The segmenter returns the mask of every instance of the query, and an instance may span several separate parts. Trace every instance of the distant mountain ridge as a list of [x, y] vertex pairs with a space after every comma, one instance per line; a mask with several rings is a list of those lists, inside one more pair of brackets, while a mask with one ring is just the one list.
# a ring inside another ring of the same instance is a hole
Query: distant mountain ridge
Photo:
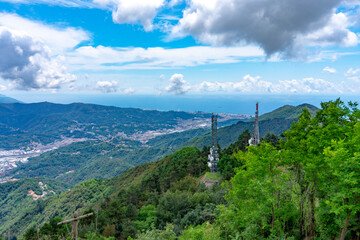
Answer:
[[[259, 118], [260, 137], [264, 137], [267, 133], [271, 133], [276, 135], [280, 135], [291, 127], [292, 122], [296, 121], [298, 117], [306, 106], [312, 115], [315, 115], [319, 109], [311, 104], [302, 104], [297, 106], [286, 105], [282, 107], [276, 109], [271, 112], [263, 114]], [[218, 142], [221, 147], [224, 148], [228, 147], [231, 143], [235, 142], [241, 133], [246, 130], [253, 131], [254, 119], [247, 121], [240, 121], [236, 124], [224, 127], [218, 129]], [[181, 147], [190, 146], [201, 148], [205, 145], [207, 146], [211, 145], [212, 141], [210, 130], [208, 133], [202, 136], [192, 139], [185, 143], [181, 145]], [[156, 141], [156, 137], [153, 141]]]
[[16, 99], [0, 94], [0, 103], [22, 103]]
[[302, 105], [295, 106], [289, 105], [285, 105], [279, 108], [278, 108], [271, 112], [263, 114], [264, 115], [259, 116], [259, 121], [265, 120], [278, 118], [285, 119], [296, 119], [302, 112], [303, 108], [307, 108], [311, 114], [311, 115], [315, 115], [315, 114], [319, 109], [316, 107], [310, 104], [300, 104]]
[[153, 110], [144, 110], [133, 108], [122, 108], [89, 104], [78, 103], [68, 104], [57, 104], [47, 102], [27, 104], [17, 103], [0, 104], [0, 136], [5, 140], [0, 142], [0, 148], [10, 149], [23, 147], [33, 142], [46, 144], [62, 138], [60, 137], [79, 138], [103, 139], [119, 135], [126, 136], [135, 140], [142, 140], [140, 135], [147, 131], [153, 131], [171, 129], [184, 122], [196, 119], [208, 119], [211, 114], [199, 112], [195, 113], [171, 111], [164, 112]]

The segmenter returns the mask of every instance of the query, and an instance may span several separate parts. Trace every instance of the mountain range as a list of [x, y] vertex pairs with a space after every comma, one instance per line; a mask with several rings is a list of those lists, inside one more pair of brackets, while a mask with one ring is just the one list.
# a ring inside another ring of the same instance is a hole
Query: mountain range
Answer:
[[[206, 155], [195, 148], [201, 149], [211, 144], [210, 128], [198, 128], [154, 137], [143, 144], [138, 141], [116, 137], [109, 137], [104, 140], [98, 138], [90, 141], [77, 142], [42, 154], [37, 157], [31, 158], [25, 163], [19, 163], [18, 167], [7, 173], [11, 178], [21, 180], [0, 184], [3, 193], [0, 207], [8, 210], [0, 212], [0, 233], [4, 233], [7, 229], [11, 229], [18, 234], [23, 234], [27, 226], [44, 223], [56, 216], [67, 217], [76, 209], [83, 211], [101, 203], [105, 197], [116, 196], [119, 192], [135, 186], [162, 174], [167, 186], [159, 192], [164, 192], [172, 186], [169, 182], [180, 180], [186, 176], [187, 169], [181, 176], [173, 177], [180, 169], [165, 173], [154, 173], [159, 169], [166, 169], [166, 166], [180, 164], [171, 160], [183, 162], [189, 160], [188, 154], [198, 155], [202, 159], [199, 172], [193, 175], [199, 178], [206, 168]], [[199, 113], [144, 111], [136, 109], [121, 109], [93, 105], [79, 104], [61, 105], [46, 103], [32, 105], [16, 104], [0, 104], [0, 113], [3, 126], [12, 126], [15, 130], [10, 134], [24, 133], [28, 131], [35, 134], [56, 132], [56, 127], [50, 125], [50, 121], [61, 122], [56, 125], [60, 132], [69, 134], [67, 126], [75, 122], [84, 121], [93, 123], [91, 128], [85, 126], [81, 133], [83, 138], [87, 131], [99, 130], [99, 135], [111, 134], [114, 129], [126, 128], [122, 125], [136, 126], [144, 131], [151, 129], [173, 127], [180, 120], [202, 119], [209, 118], [209, 114]], [[259, 121], [261, 136], [271, 133], [278, 135], [289, 128], [305, 106], [313, 115], [317, 111], [316, 107], [307, 104], [296, 106], [285, 106], [267, 114], [260, 116]], [[247, 121], [239, 121], [235, 124], [219, 128], [218, 133], [219, 144], [223, 149], [238, 140], [239, 135], [246, 130], [252, 130], [254, 121]], [[30, 190], [34, 192], [35, 196], [41, 196], [43, 191], [38, 183], [40, 178], [55, 194], [41, 197], [35, 200], [31, 199]], [[18, 116], [25, 116], [22, 120], [11, 122]], [[120, 118], [111, 124], [114, 115]], [[149, 122], [155, 123], [155, 127], [148, 125]], [[134, 129], [125, 131], [131, 134]], [[19, 211], [20, 205], [25, 207]]]
[[13, 98], [0, 94], [0, 103], [19, 103], [21, 102]]

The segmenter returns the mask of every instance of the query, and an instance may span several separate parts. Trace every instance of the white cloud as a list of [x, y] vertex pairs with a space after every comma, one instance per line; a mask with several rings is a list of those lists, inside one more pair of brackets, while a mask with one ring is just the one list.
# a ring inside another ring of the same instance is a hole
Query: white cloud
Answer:
[[304, 78], [300, 80], [291, 80], [279, 81], [279, 82], [275, 87], [279, 93], [299, 93], [303, 94], [316, 93], [342, 93], [346, 92], [351, 89], [345, 87], [343, 83], [339, 84], [336, 84], [322, 79], [310, 78]]
[[353, 23], [350, 22], [347, 15], [342, 12], [340, 12], [332, 15], [327, 24], [323, 27], [306, 35], [299, 36], [298, 40], [309, 46], [323, 46], [321, 47], [330, 46], [334, 46], [348, 47], [355, 46], [359, 44], [359, 36], [355, 33], [347, 29], [352, 26]]
[[198, 85], [192, 87], [195, 91], [206, 92], [219, 92], [240, 93], [263, 94], [269, 93], [282, 94], [292, 94], [296, 93], [298, 94], [321, 93], [342, 93], [352, 91], [350, 87], [343, 83], [339, 84], [332, 83], [328, 81], [322, 79], [310, 78], [305, 78], [298, 80], [295, 79], [291, 80], [284, 80], [274, 83], [267, 81], [262, 80], [259, 76], [254, 77], [249, 75], [245, 75], [241, 81], [235, 82], [211, 82], [205, 81]]
[[68, 73], [64, 55], [71, 51], [80, 43], [89, 39], [89, 35], [83, 30], [69, 27], [65, 28], [61, 28], [51, 25], [44, 24], [40, 22], [30, 20], [19, 16], [15, 14], [0, 13], [0, 54], [8, 57], [0, 59], [0, 76], [5, 80], [10, 82], [10, 88], [26, 90], [39, 89], [37, 90], [58, 89], [66, 83], [72, 83], [76, 79], [75, 75]]
[[143, 26], [145, 31], [150, 31], [154, 29], [153, 21], [156, 16], [161, 8], [167, 5], [170, 7], [180, 4], [181, 0], [173, 0], [168, 3], [167, 0], [50, 0], [0, 0], [1, 1], [20, 4], [45, 4], [53, 6], [71, 7], [88, 8], [97, 8], [111, 11], [113, 20], [115, 23], [124, 24], [139, 24]]
[[127, 89], [123, 89], [122, 92], [123, 94], [130, 95], [135, 93], [136, 92], [134, 88], [125, 88]]
[[335, 68], [331, 68], [327, 66], [328, 67], [326, 67], [322, 70], [325, 72], [332, 73], [333, 74], [337, 72]]
[[181, 74], [176, 74], [178, 73], [174, 74], [173, 74], [169, 80], [170, 83], [169, 84], [165, 89], [165, 91], [169, 93], [173, 93], [177, 95], [181, 95], [184, 94], [190, 90], [191, 88], [188, 82], [184, 80], [184, 76]]
[[52, 1], [46, 0], [0, 0], [0, 2], [8, 2], [18, 4], [33, 4], [31, 5], [38, 4], [44, 4], [53, 6], [72, 7], [86, 7], [91, 8], [98, 7], [98, 5], [93, 3], [93, 2], [86, 0], [50, 0]]
[[349, 68], [345, 74], [345, 76], [352, 76], [358, 74], [356, 73], [360, 73], [360, 67], [359, 69], [355, 69], [351, 68], [350, 69]]
[[117, 92], [118, 90], [118, 82], [116, 81], [98, 81], [96, 84], [95, 89], [100, 91], [104, 93], [110, 93]]
[[4, 27], [0, 27], [0, 55], [5, 57], [0, 58], [0, 77], [10, 82], [10, 87], [23, 90], [40, 89], [56, 89], [60, 88], [62, 84], [72, 82], [77, 78], [73, 75], [68, 73], [65, 66], [63, 64], [64, 58], [60, 56], [54, 58], [50, 57], [49, 48], [40, 42], [36, 41], [30, 36], [20, 34]]
[[291, 57], [298, 54], [303, 44], [328, 45], [334, 44], [342, 46], [353, 46], [359, 43], [357, 35], [347, 29], [350, 25], [346, 15], [340, 12], [335, 15], [334, 10], [341, 2], [341, 0], [304, 0], [300, 1], [296, 0], [259, 0], [249, 1], [227, 0], [189, 0], [189, 7], [184, 10], [182, 18], [177, 25], [173, 27], [171, 33], [172, 37], [183, 37], [187, 35], [191, 35], [201, 42], [216, 45], [256, 44], [262, 47], [269, 56], [277, 52], [282, 52], [286, 56]]
[[352, 68], [348, 69], [346, 73], [344, 75], [348, 77], [348, 80], [350, 80], [354, 82], [360, 82], [360, 67], [359, 69], [355, 69]]
[[4, 91], [7, 90], [7, 87], [3, 85], [0, 85], [0, 91]]
[[264, 55], [263, 51], [257, 47], [210, 47], [202, 46], [182, 48], [168, 49], [159, 47], [151, 48], [115, 48], [100, 46], [95, 47], [89, 46], [77, 48], [73, 53], [67, 55], [70, 64], [72, 64], [73, 69], [102, 70], [146, 69], [155, 69], [174, 68], [194, 66], [209, 64], [232, 63], [238, 62], [247, 59], [259, 58], [263, 59]]
[[72, 49], [82, 42], [90, 39], [89, 34], [84, 31], [83, 30], [69, 27], [67, 28], [60, 28], [55, 26], [49, 25], [44, 24], [40, 22], [32, 21], [14, 14], [0, 13], [0, 26], [6, 27], [19, 34], [31, 36], [34, 41], [41, 42], [49, 48], [52, 55], [58, 54], [62, 54], [66, 51]]
[[134, 24], [141, 24], [144, 28], [145, 31], [149, 31], [153, 30], [153, 21], [157, 14], [159, 9], [164, 6], [166, 0], [94, 0], [94, 4], [95, 3], [99, 4], [99, 6], [106, 7], [112, 10], [113, 22], [121, 24], [125, 23]]

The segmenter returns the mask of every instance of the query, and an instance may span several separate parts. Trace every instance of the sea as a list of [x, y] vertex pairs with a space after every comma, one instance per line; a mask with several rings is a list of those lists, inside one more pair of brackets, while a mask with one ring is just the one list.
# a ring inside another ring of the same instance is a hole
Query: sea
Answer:
[[67, 104], [76, 102], [96, 104], [126, 108], [136, 108], [154, 110], [167, 111], [172, 110], [179, 111], [224, 113], [245, 114], [254, 114], [256, 101], [259, 103], [259, 110], [260, 114], [266, 113], [285, 105], [291, 105], [296, 106], [305, 103], [320, 107], [321, 103], [339, 98], [345, 102], [360, 102], [360, 96], [356, 95], [343, 95], [339, 96], [331, 95], [317, 95], [315, 94], [307, 95], [224, 95], [137, 95], [97, 94], [28, 94], [16, 95], [11, 96], [25, 103], [42, 102], [46, 101], [49, 102]]

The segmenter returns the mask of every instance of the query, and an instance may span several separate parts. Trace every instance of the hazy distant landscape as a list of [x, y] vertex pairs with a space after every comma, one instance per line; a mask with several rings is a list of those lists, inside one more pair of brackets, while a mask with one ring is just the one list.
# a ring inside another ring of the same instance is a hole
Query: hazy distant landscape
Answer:
[[360, 240], [360, 0], [70, 0], [0, 0], [0, 240], [290, 240]]

